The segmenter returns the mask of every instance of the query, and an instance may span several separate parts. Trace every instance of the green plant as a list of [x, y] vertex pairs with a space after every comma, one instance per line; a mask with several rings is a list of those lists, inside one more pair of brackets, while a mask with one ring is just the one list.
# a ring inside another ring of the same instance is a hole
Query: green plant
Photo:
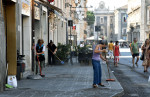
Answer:
[[60, 43], [58, 43], [56, 55], [62, 60], [64, 61], [68, 59], [69, 52], [70, 48], [70, 45], [64, 45]]
[[78, 52], [81, 53], [87, 53], [88, 51], [88, 47], [85, 46], [83, 47], [78, 46]]

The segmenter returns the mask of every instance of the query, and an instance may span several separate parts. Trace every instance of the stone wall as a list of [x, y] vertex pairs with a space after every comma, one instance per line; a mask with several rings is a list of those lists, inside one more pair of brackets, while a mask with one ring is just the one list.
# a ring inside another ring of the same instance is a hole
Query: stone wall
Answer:
[[1, 3], [0, 1], [0, 91], [3, 91], [4, 89], [4, 87], [3, 87], [5, 84], [5, 75], [6, 61], [6, 44], [5, 31], [4, 24], [4, 20], [1, 10], [2, 12], [2, 8]]

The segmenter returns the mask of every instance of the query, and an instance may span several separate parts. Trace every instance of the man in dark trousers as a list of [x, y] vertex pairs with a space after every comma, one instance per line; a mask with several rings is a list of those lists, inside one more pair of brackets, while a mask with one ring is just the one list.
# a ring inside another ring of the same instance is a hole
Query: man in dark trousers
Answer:
[[48, 51], [49, 61], [49, 65], [54, 65], [55, 63], [55, 59], [54, 54], [56, 54], [57, 48], [55, 44], [54, 44], [52, 40], [49, 41], [51, 42], [47, 45]]

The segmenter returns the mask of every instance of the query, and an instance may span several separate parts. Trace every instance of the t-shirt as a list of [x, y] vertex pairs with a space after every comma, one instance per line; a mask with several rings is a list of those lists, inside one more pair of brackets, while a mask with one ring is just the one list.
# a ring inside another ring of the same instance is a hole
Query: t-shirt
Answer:
[[113, 43], [109, 43], [109, 50], [113, 50], [113, 45], [114, 47]]
[[139, 50], [138, 45], [138, 44], [133, 42], [131, 45], [133, 54], [135, 54], [139, 53], [138, 48]]
[[[51, 47], [50, 43], [48, 44], [49, 49], [51, 50], [49, 53], [51, 53], [54, 52], [57, 47], [55, 46], [55, 44], [53, 44]], [[51, 51], [53, 51], [51, 52]]]

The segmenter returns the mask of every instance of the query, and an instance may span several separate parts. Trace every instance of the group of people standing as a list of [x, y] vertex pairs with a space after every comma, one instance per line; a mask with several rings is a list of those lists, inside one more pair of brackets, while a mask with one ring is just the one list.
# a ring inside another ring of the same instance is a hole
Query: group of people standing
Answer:
[[43, 39], [40, 39], [38, 40], [36, 45], [33, 45], [32, 49], [35, 50], [36, 54], [36, 65], [34, 65], [34, 74], [40, 74], [40, 72], [41, 74], [40, 69], [42, 70], [44, 66], [45, 68], [45, 49], [47, 46], [48, 50], [49, 64], [50, 65], [54, 65], [55, 63], [54, 53], [55, 54], [56, 54], [57, 48], [51, 39], [49, 44], [48, 42], [48, 44], [45, 48], [44, 41]]

